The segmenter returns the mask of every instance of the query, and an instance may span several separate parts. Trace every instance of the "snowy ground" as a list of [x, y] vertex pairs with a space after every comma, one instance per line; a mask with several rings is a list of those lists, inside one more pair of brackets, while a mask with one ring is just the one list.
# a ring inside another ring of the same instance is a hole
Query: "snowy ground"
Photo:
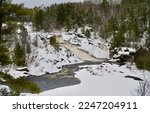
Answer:
[[[7, 67], [4, 67], [0, 70], [11, 75], [15, 78], [22, 76], [36, 75], [37, 76], [43, 75], [47, 73], [51, 73], [58, 72], [61, 70], [63, 65], [73, 64], [78, 63], [80, 63], [84, 61], [98, 61], [100, 60], [96, 58], [109, 58], [109, 52], [108, 48], [100, 38], [98, 37], [94, 39], [94, 36], [92, 32], [91, 35], [91, 39], [85, 38], [81, 38], [76, 35], [77, 34], [83, 35], [80, 29], [76, 32], [71, 33], [67, 32], [60, 31], [52, 32], [42, 32], [44, 31], [38, 32], [34, 31], [32, 27], [32, 23], [25, 23], [24, 25], [27, 30], [28, 34], [28, 39], [27, 39], [30, 44], [31, 48], [31, 53], [27, 55], [27, 68], [30, 72], [22, 71], [17, 71], [16, 68], [19, 68], [12, 65]], [[50, 38], [55, 35], [56, 35], [60, 45], [59, 51], [56, 51], [50, 44]], [[17, 30], [18, 35], [17, 36], [18, 40], [21, 40], [21, 38], [18, 34], [22, 32], [20, 31], [22, 30], [18, 29]]]
[[9, 89], [8, 86], [4, 85], [0, 85], [0, 90], [2, 88], [3, 89], [4, 88]]
[[[82, 69], [77, 72], [76, 73], [75, 77], [79, 78], [81, 81], [81, 83], [77, 85], [64, 87], [55, 89], [53, 90], [46, 91], [39, 94], [37, 95], [43, 96], [47, 95], [48, 96], [130, 96], [133, 94], [137, 95], [136, 94], [135, 89], [137, 88], [139, 81], [129, 78], [125, 78], [125, 76], [129, 76], [128, 75], [141, 78], [142, 80], [144, 77], [145, 76], [149, 81], [150, 79], [150, 72], [146, 71], [141, 71], [136, 69], [135, 66], [130, 66], [130, 67], [127, 65], [121, 66], [121, 67], [116, 64], [102, 63], [104, 64], [99, 65], [85, 66], [79, 67]], [[26, 95], [30, 95], [32, 94], [28, 94]]]
[[[27, 67], [22, 67], [28, 69], [28, 71], [17, 71], [18, 67], [12, 65], [5, 67], [0, 68], [0, 70], [7, 73], [11, 75], [15, 78], [22, 76], [28, 76], [33, 75], [38, 76], [50, 73], [59, 72], [62, 68], [62, 66], [72, 64], [80, 63], [84, 61], [88, 61], [97, 62], [102, 60], [100, 59], [109, 59], [109, 48], [107, 43], [102, 39], [98, 35], [91, 32], [91, 37], [89, 38], [82, 34], [81, 29], [77, 31], [65, 32], [61, 31], [52, 33], [38, 32], [33, 31], [31, 23], [26, 23], [25, 26], [28, 32], [28, 40], [31, 45], [31, 51], [30, 55], [27, 55]], [[76, 85], [64, 87], [59, 88], [42, 92], [36, 95], [45, 96], [45, 95], [56, 96], [68, 96], [66, 95], [73, 96], [128, 96], [133, 94], [139, 83], [140, 82], [131, 78], [125, 78], [126, 76], [130, 76], [137, 77], [141, 79], [145, 79], [150, 80], [150, 72], [146, 71], [141, 71], [137, 69], [134, 65], [126, 65], [120, 66], [116, 64], [102, 63], [103, 64], [81, 66], [79, 71], [77, 71], [75, 75], [82, 83]], [[50, 44], [50, 37], [55, 35], [57, 36], [60, 43], [59, 51], [56, 51]], [[17, 32], [19, 33], [21, 32], [18, 28]], [[27, 95], [33, 95], [31, 94], [24, 94]], [[20, 37], [18, 34], [18, 40]], [[1, 84], [0, 88], [3, 87]]]
[[[10, 90], [8, 86], [4, 85], [1, 85], [0, 83], [0, 90], [5, 90], [6, 89], [9, 93]], [[0, 91], [0, 97], [2, 95]]]

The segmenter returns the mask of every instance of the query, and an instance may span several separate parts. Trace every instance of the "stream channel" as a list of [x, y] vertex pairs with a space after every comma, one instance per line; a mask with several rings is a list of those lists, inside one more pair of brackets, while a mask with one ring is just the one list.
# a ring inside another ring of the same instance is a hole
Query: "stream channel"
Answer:
[[68, 65], [63, 66], [61, 71], [55, 73], [42, 75], [43, 76], [28, 76], [27, 79], [32, 82], [36, 83], [38, 85], [42, 92], [45, 91], [61, 87], [69, 86], [79, 84], [82, 82], [75, 76], [75, 72], [76, 72], [82, 68], [79, 68], [79, 66], [90, 65], [97, 65], [103, 63], [111, 63], [110, 61], [106, 60], [101, 60], [98, 62], [90, 61], [86, 61], [82, 63], [80, 63]]

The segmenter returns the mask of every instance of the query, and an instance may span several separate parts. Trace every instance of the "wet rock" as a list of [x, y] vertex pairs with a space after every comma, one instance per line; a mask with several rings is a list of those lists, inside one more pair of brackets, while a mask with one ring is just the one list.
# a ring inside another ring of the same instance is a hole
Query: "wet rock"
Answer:
[[89, 45], [93, 45], [93, 43], [91, 42], [89, 42]]
[[50, 73], [46, 71], [45, 74], [50, 74]]
[[28, 73], [26, 72], [24, 73], [22, 73], [28, 75]]
[[18, 71], [22, 71], [29, 72], [29, 69], [27, 67], [24, 67], [20, 68], [15, 69]]
[[57, 67], [57, 69], [61, 69], [61, 67]]
[[86, 38], [84, 36], [80, 34], [75, 34], [80, 38]]
[[125, 72], [120, 71], [118, 72], [123, 74]]
[[143, 81], [143, 79], [141, 79], [141, 78], [128, 75], [126, 76], [125, 77], [125, 78], [129, 78], [139, 81]]
[[111, 57], [114, 59], [118, 60], [117, 61], [120, 65], [124, 65], [125, 62], [134, 62], [134, 55], [136, 51], [134, 50], [136, 49], [124, 47], [118, 47], [120, 48], [115, 48], [115, 49], [111, 51], [110, 56]]

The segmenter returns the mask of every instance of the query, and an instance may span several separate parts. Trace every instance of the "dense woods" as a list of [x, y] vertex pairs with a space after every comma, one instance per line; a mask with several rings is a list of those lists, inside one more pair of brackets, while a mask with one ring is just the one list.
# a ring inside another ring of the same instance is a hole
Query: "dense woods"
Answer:
[[[111, 39], [110, 45], [111, 45], [110, 49], [114, 49], [116, 47], [132, 47], [138, 50], [135, 57], [135, 62], [140, 69], [146, 69], [150, 70], [149, 62], [150, 56], [150, 14], [150, 0], [124, 0], [119, 4], [111, 4], [105, 0], [99, 4], [93, 4], [89, 2], [81, 3], [75, 3], [55, 4], [51, 6], [47, 7], [35, 7], [31, 9], [25, 8], [23, 4], [17, 5], [19, 4], [12, 4], [11, 1], [5, 0], [1, 0], [0, 6], [1, 6], [0, 12], [1, 16], [0, 21], [0, 59], [1, 65], [6, 65], [12, 63], [18, 66], [24, 66], [26, 62], [25, 55], [30, 53], [30, 45], [27, 40], [27, 34], [25, 29], [22, 24], [24, 22], [32, 22], [35, 30], [38, 31], [44, 30], [46, 32], [51, 32], [55, 30], [64, 30], [68, 31], [72, 30], [76, 30], [85, 26], [90, 26], [94, 32], [99, 33], [100, 37], [106, 40]], [[10, 44], [12, 40], [16, 40], [15, 46], [12, 57], [10, 59], [9, 50]], [[16, 31], [18, 28], [23, 29], [21, 35], [21, 40], [17, 40], [15, 37]], [[144, 60], [144, 64], [141, 57], [141, 51], [145, 53]], [[85, 34], [90, 37], [90, 31], [86, 31]], [[17, 54], [22, 53], [22, 56]], [[141, 41], [144, 40], [144, 43]], [[18, 25], [18, 21], [20, 24]]]

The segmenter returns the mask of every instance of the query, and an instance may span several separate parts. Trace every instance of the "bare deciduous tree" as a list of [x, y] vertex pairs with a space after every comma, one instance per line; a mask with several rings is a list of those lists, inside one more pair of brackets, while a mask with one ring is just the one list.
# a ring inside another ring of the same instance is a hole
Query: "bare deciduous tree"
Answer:
[[150, 81], [146, 80], [145, 80], [141, 82], [140, 81], [137, 87], [134, 92], [133, 94], [132, 92], [133, 95], [138, 96], [150, 96]]

